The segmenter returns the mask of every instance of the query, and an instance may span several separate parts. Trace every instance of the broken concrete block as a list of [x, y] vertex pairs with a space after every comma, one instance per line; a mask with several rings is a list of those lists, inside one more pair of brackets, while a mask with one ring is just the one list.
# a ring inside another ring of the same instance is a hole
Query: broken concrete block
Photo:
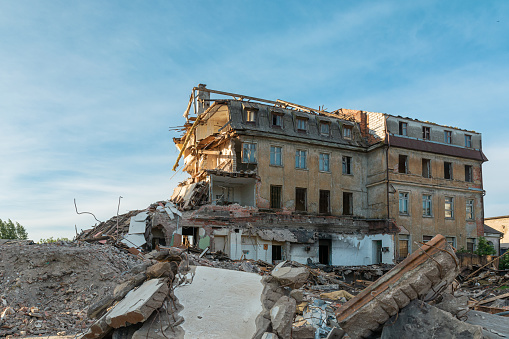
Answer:
[[297, 304], [299, 304], [304, 301], [304, 295], [303, 290], [299, 289], [295, 289], [290, 292], [290, 297], [294, 298], [296, 300]]
[[270, 274], [279, 281], [282, 286], [287, 286], [293, 289], [297, 289], [303, 286], [306, 282], [309, 276], [309, 272], [307, 268], [303, 267], [280, 267], [276, 266]]
[[482, 330], [484, 338], [491, 339], [509, 338], [509, 325], [506, 317], [473, 310], [468, 310], [470, 311], [466, 314], [466, 318], [465, 322], [472, 325], [477, 325], [482, 326], [483, 330]]
[[312, 326], [308, 324], [307, 325], [299, 326], [294, 326], [292, 329], [292, 339], [302, 339], [315, 338], [315, 335], [316, 329]]
[[270, 311], [272, 325], [274, 332], [283, 338], [290, 338], [292, 327], [293, 318], [295, 314], [296, 307], [296, 303], [295, 299], [286, 296], [282, 296], [275, 304]]
[[124, 327], [128, 324], [134, 324], [145, 321], [152, 313], [156, 309], [160, 307], [167, 296], [169, 290], [166, 279], [153, 279], [147, 281], [137, 289], [128, 293], [125, 298], [106, 314], [106, 323], [110, 326], [114, 328]]
[[279, 338], [276, 334], [268, 332], [265, 332], [261, 338], [262, 339], [279, 339]]
[[327, 339], [341, 339], [345, 336], [346, 332], [342, 329], [337, 327], [334, 327], [328, 334], [326, 338]]
[[131, 269], [131, 273], [133, 274], [144, 273], [150, 265], [146, 262], [143, 262], [137, 265], [132, 267]]
[[148, 268], [146, 272], [148, 278], [150, 279], [155, 278], [166, 277], [170, 277], [170, 280], [173, 280], [173, 276], [172, 267], [170, 263], [168, 262], [160, 262], [156, 264], [149, 267]]
[[432, 287], [435, 291], [440, 286], [451, 283], [459, 272], [459, 263], [453, 249], [442, 235], [437, 235], [430, 241], [414, 252], [394, 268], [365, 289], [355, 297], [337, 309], [336, 314], [339, 325], [344, 329], [351, 338], [366, 338], [379, 331], [381, 327], [390, 317], [395, 315], [413, 299], [426, 296]]
[[444, 293], [442, 296], [442, 301], [434, 305], [436, 307], [442, 310], [450, 313], [455, 316], [460, 312], [468, 312], [468, 302], [469, 298], [465, 294], [464, 296], [456, 297], [449, 293]]
[[87, 312], [87, 316], [91, 319], [94, 319], [100, 317], [105, 313], [106, 309], [112, 305], [115, 301], [114, 295], [108, 294], [101, 299], [96, 302], [90, 306]]
[[113, 328], [107, 324], [106, 319], [106, 314], [96, 321], [88, 330], [83, 336], [82, 338], [87, 339], [99, 339], [103, 338], [108, 335], [109, 335]]
[[271, 331], [271, 327], [270, 312], [267, 310], [262, 313], [258, 315], [255, 321], [256, 327], [256, 332], [253, 337], [253, 339], [259, 339], [263, 337], [264, 333]]
[[282, 297], [285, 293], [284, 289], [280, 285], [278, 281], [274, 278], [270, 276], [265, 276], [262, 281], [264, 284], [263, 296], [262, 301], [265, 309], [269, 310], [273, 307], [277, 300]]
[[482, 339], [482, 327], [471, 325], [458, 320], [451, 314], [421, 301], [414, 300], [400, 312], [396, 318], [387, 322], [383, 328], [381, 339], [397, 338], [420, 339], [425, 339], [437, 337], [443, 338], [470, 339]]
[[163, 306], [162, 308], [154, 312], [133, 335], [131, 339], [161, 339], [184, 338], [184, 330], [179, 326], [184, 320], [180, 315], [175, 312], [168, 312]]

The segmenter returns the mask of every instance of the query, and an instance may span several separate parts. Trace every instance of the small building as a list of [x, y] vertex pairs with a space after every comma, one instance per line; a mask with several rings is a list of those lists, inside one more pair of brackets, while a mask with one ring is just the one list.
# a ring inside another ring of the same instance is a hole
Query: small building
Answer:
[[500, 240], [500, 254], [505, 253], [509, 248], [509, 216], [499, 216], [493, 217], [485, 218], [485, 224], [491, 228], [501, 233], [502, 237]]
[[496, 251], [495, 255], [499, 256], [501, 253], [501, 238], [505, 235], [501, 232], [487, 225], [484, 225], [484, 237], [489, 244], [493, 245]]

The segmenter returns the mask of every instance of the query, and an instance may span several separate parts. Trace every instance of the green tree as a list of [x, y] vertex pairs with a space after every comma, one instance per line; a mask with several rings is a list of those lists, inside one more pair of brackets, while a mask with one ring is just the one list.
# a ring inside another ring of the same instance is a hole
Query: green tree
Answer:
[[476, 254], [482, 256], [487, 255], [491, 255], [496, 254], [495, 248], [494, 247], [492, 243], [487, 241], [484, 237], [480, 237], [478, 238], [478, 242], [477, 249], [473, 252]]
[[504, 253], [504, 254], [499, 260], [499, 269], [504, 270], [509, 269], [509, 253]]
[[28, 238], [28, 234], [23, 226], [18, 223], [19, 222], [14, 223], [11, 219], [8, 219], [8, 221], [2, 221], [0, 218], [0, 239], [22, 239], [24, 240]]

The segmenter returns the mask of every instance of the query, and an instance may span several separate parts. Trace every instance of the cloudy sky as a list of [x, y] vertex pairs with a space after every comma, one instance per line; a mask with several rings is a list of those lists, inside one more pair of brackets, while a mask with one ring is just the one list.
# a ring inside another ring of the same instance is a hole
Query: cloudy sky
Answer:
[[203, 1], [46, 1], [0, 0], [0, 220], [9, 218], [24, 224], [33, 240], [50, 237], [73, 237], [76, 224], [78, 231], [94, 225], [93, 216], [75, 214], [73, 199], [77, 200], [79, 211], [91, 211], [102, 221], [116, 214], [119, 196], [123, 196], [119, 212], [145, 208], [152, 202], [169, 198], [174, 186], [186, 176], [170, 171], [177, 154], [169, 127], [183, 124], [183, 116], [192, 86], [205, 82], [210, 88], [270, 99], [282, 99], [312, 107], [323, 106], [327, 109], [348, 108], [390, 113], [483, 132], [483, 149], [490, 161], [484, 165], [486, 216], [509, 215], [508, 191], [509, 147], [507, 141], [509, 90], [509, 1]]

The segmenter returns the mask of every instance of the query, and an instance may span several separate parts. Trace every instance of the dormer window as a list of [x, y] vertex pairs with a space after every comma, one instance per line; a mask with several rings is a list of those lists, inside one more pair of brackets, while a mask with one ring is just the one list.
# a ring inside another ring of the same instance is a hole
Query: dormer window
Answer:
[[343, 129], [343, 138], [349, 140], [353, 139], [352, 138], [352, 126], [344, 126]]
[[275, 112], [272, 112], [272, 127], [281, 128], [282, 128], [282, 118], [283, 118], [282, 114], [279, 114]]
[[257, 111], [255, 110], [246, 110], [245, 112], [246, 122], [249, 123], [256, 123], [256, 115]]
[[465, 147], [471, 148], [472, 146], [472, 144], [471, 135], [465, 135]]
[[321, 122], [320, 125], [320, 131], [321, 135], [328, 136], [330, 135], [330, 123], [328, 122]]
[[307, 130], [307, 119], [303, 118], [298, 118], [296, 119], [297, 125], [297, 131], [300, 132], [306, 132]]
[[406, 136], [407, 136], [407, 123], [405, 122], [399, 122], [399, 135]]
[[453, 132], [445, 130], [447, 131], [444, 131], [444, 142], [448, 144], [451, 144], [452, 142], [452, 133]]
[[425, 140], [430, 140], [430, 129], [431, 131], [430, 127], [424, 126], [422, 128], [422, 138]]

